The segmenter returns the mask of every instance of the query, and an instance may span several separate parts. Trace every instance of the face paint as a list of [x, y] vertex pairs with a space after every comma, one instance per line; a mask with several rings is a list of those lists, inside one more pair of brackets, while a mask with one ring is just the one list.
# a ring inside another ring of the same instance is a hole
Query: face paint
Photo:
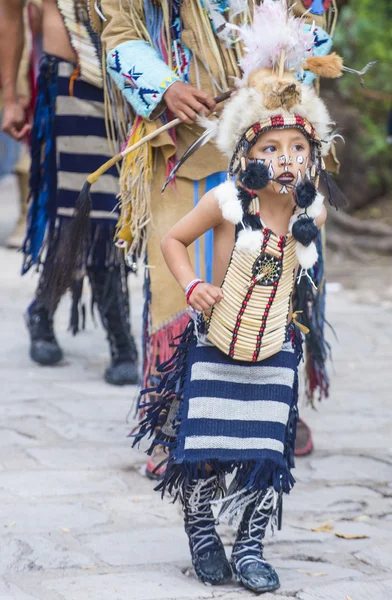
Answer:
[[279, 157], [278, 156], [278, 160], [281, 162], [279, 163], [286, 164], [286, 157], [287, 156], [283, 155]]
[[309, 181], [310, 179], [310, 168], [308, 166], [309, 160], [310, 159], [306, 158], [305, 169], [305, 179], [306, 177]]
[[302, 181], [302, 175], [300, 170], [298, 170], [297, 180], [295, 185], [299, 185]]
[[280, 192], [278, 193], [283, 194], [287, 194], [289, 193], [287, 187], [283, 185], [281, 188]]
[[272, 166], [272, 161], [271, 159], [268, 169], [268, 174], [271, 180], [272, 179], [273, 179], [275, 175], [275, 172]]
[[298, 156], [297, 159], [297, 163], [302, 164], [303, 164], [304, 160], [303, 156]]

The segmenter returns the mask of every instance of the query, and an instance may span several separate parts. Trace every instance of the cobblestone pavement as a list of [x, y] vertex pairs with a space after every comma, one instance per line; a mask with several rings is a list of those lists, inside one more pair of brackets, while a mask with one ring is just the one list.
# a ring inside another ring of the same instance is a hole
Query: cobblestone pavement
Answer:
[[[1, 338], [0, 353], [1, 388], [0, 455], [0, 600], [175, 600], [221, 598], [227, 600], [253, 596], [233, 583], [218, 589], [201, 585], [192, 573], [187, 544], [178, 507], [162, 501], [142, 472], [144, 454], [132, 450], [126, 436], [133, 425], [125, 421], [137, 389], [116, 389], [102, 382], [102, 374], [109, 356], [102, 329], [88, 319], [86, 332], [74, 338], [67, 332], [68, 304], [64, 299], [56, 319], [56, 329], [65, 353], [65, 360], [58, 368], [40, 368], [30, 361], [22, 314], [31, 297], [36, 279], [34, 275], [19, 278], [20, 255], [0, 247], [0, 295]], [[391, 302], [391, 276], [384, 270], [382, 279], [382, 295], [367, 282], [365, 302], [359, 302], [358, 285], [345, 289], [344, 263], [339, 271], [342, 288], [334, 284], [328, 300], [329, 319], [338, 334], [338, 342], [332, 337], [334, 364], [330, 399], [313, 410], [305, 407], [301, 414], [313, 428], [316, 449], [310, 457], [297, 461], [295, 490], [285, 503], [284, 528], [266, 541], [266, 554], [280, 574], [282, 587], [275, 595], [264, 594], [265, 600], [390, 600], [392, 596], [392, 503]], [[0, 232], [2, 243], [13, 224], [15, 191], [12, 178], [1, 183]], [[141, 282], [133, 278], [133, 320], [138, 335], [140, 331]], [[233, 532], [223, 527], [222, 536], [229, 550]], [[339, 262], [330, 269], [336, 273]], [[362, 273], [362, 265], [353, 266]]]

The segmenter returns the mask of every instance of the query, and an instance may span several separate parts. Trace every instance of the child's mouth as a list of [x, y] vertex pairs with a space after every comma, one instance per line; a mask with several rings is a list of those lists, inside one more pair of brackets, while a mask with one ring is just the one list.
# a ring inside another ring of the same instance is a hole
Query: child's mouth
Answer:
[[295, 177], [291, 172], [285, 172], [279, 176], [276, 180], [277, 181], [283, 185], [292, 183], [294, 181]]

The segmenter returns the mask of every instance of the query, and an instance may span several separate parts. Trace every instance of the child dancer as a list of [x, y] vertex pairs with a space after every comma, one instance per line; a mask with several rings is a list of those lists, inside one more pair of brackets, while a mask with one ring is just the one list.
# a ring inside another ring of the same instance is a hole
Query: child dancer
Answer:
[[[306, 276], [317, 260], [315, 240], [326, 215], [323, 198], [317, 191], [320, 174], [324, 168], [323, 156], [328, 150], [330, 119], [322, 100], [295, 77], [311, 51], [313, 35], [300, 21], [287, 15], [283, 2], [266, 1], [256, 9], [253, 27], [241, 31], [248, 51], [241, 64], [244, 74], [239, 90], [226, 106], [216, 128], [216, 144], [230, 158], [229, 179], [205, 195], [193, 211], [178, 222], [162, 240], [162, 251], [169, 268], [185, 293], [193, 315], [171, 360], [160, 368], [163, 378], [157, 390], [161, 400], [150, 405], [137, 437], [154, 434], [153, 444], [164, 444], [168, 450], [168, 463], [164, 479], [158, 489], [169, 492], [182, 500], [193, 565], [198, 576], [204, 583], [219, 584], [227, 582], [233, 573], [244, 586], [257, 593], [276, 590], [279, 586], [278, 574], [263, 558], [263, 540], [268, 523], [279, 519], [282, 494], [289, 492], [295, 482], [291, 474], [297, 418], [298, 381], [297, 367], [301, 354], [300, 325], [292, 308], [292, 296], [295, 280]], [[214, 232], [214, 272], [212, 285], [197, 279], [187, 252], [188, 246], [211, 228]], [[217, 532], [211, 506], [213, 502], [221, 504], [220, 517], [239, 523], [230, 563]], [[225, 484], [226, 474], [235, 474], [228, 490]], [[265, 40], [265, 47], [261, 51], [259, 40]]]

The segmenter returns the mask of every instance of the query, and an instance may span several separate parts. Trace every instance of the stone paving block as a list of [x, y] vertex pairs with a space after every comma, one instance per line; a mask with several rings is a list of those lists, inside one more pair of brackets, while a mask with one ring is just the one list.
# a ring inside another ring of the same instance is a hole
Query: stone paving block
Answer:
[[376, 568], [378, 572], [381, 570], [392, 572], [392, 541], [390, 538], [387, 542], [383, 543], [374, 544], [358, 552], [355, 552], [354, 557], [366, 564]]
[[[1, 405], [3, 418], [20, 418], [20, 416], [37, 418], [42, 419], [45, 414], [45, 419], [49, 418], [53, 419], [55, 418], [60, 420], [65, 419], [69, 419], [69, 417], [61, 408], [58, 408], [46, 399], [42, 399], [41, 392], [38, 395], [38, 390], [35, 391], [36, 397], [20, 399], [17, 403], [14, 398], [14, 390], [12, 390], [12, 401], [2, 401]], [[3, 390], [4, 398], [6, 395]], [[53, 392], [51, 395], [53, 399]]]
[[188, 541], [182, 525], [172, 525], [168, 527], [157, 527], [146, 529], [132, 529], [115, 533], [101, 534], [97, 533], [77, 536], [80, 542], [91, 550], [105, 563], [111, 566], [130, 566], [162, 563], [166, 564], [179, 561], [189, 561], [189, 567], [191, 564]]
[[103, 501], [104, 510], [115, 515], [118, 521], [125, 523], [130, 524], [132, 528], [145, 528], [146, 534], [155, 527], [161, 527], [175, 523], [182, 523], [182, 514], [180, 505], [171, 503], [166, 500], [162, 501], [159, 493], [151, 491], [154, 486], [153, 482], [150, 488], [150, 493], [132, 497], [124, 495], [112, 496], [107, 496]]
[[57, 435], [49, 429], [47, 422], [40, 418], [34, 417], [28, 417], [24, 418], [22, 413], [19, 418], [7, 419], [7, 423], [2, 426], [3, 431], [0, 437], [0, 447], [7, 446], [10, 444], [17, 444], [21, 446], [37, 446], [52, 441], [56, 441], [59, 439]]
[[115, 491], [122, 491], [126, 489], [125, 483], [117, 475], [104, 472], [79, 470], [81, 471], [67, 472], [54, 471], [16, 472], [0, 473], [0, 491], [4, 489], [10, 493], [20, 497], [39, 497], [62, 496], [83, 494], [112, 493]]
[[361, 571], [339, 566], [325, 562], [313, 562], [290, 560], [275, 559], [272, 564], [277, 571], [281, 582], [281, 591], [293, 594], [306, 587], [319, 585], [321, 581], [327, 581], [346, 580], [363, 577]]
[[336, 455], [329, 457], [312, 459], [311, 464], [312, 470], [311, 479], [316, 480], [343, 482], [351, 484], [368, 482], [381, 484], [392, 480], [392, 465], [367, 457]]
[[27, 571], [39, 571], [43, 569], [68, 569], [85, 567], [91, 565], [93, 559], [88, 555], [74, 550], [67, 547], [67, 535], [63, 534], [64, 542], [60, 543], [56, 543], [47, 537], [36, 535], [16, 535], [8, 534], [0, 537], [1, 550], [0, 561], [0, 572], [3, 576], [10, 575], [14, 572]]
[[1, 448], [0, 455], [0, 463], [5, 469], [10, 470], [24, 470], [35, 469], [39, 466], [37, 462], [28, 452], [26, 448], [21, 448], [18, 444], [13, 444]]
[[348, 596], [354, 600], [390, 600], [392, 597], [392, 579], [382, 578], [381, 576], [376, 579], [372, 579], [368, 581], [356, 581], [334, 582], [322, 586], [307, 588], [300, 592], [296, 597], [299, 600], [346, 600]]
[[[339, 513], [362, 512], [371, 507], [374, 502], [382, 499], [381, 495], [375, 490], [358, 486], [338, 486], [328, 487], [324, 485], [318, 486], [298, 482], [295, 487], [294, 492], [284, 499], [284, 509], [287, 516], [302, 514], [304, 521], [308, 518], [309, 512], [324, 515]], [[319, 501], [322, 496], [322, 503]]]
[[86, 531], [98, 525], [103, 525], [108, 519], [107, 513], [87, 506], [81, 502], [65, 502], [56, 498], [56, 501], [49, 502], [45, 499], [39, 502], [35, 503], [30, 499], [27, 509], [26, 502], [21, 500], [10, 503], [2, 503], [0, 514], [0, 531], [4, 533], [8, 531], [19, 534], [24, 533], [29, 534], [59, 531], [63, 528], [68, 529], [72, 532], [75, 530], [82, 530]]
[[130, 431], [130, 427], [123, 422], [118, 423], [96, 422], [90, 421], [76, 421], [68, 423], [64, 423], [52, 422], [48, 423], [48, 428], [55, 432], [59, 436], [65, 440], [74, 441], [82, 441], [103, 444], [124, 444]]
[[114, 421], [118, 423], [124, 422], [126, 426], [125, 419], [131, 407], [132, 399], [135, 394], [136, 386], [127, 386], [116, 390], [116, 386], [109, 386], [98, 381], [93, 383], [87, 382], [79, 382], [59, 383], [58, 388], [66, 391], [68, 397], [66, 402], [56, 399], [52, 399], [52, 404], [60, 409], [66, 414], [79, 421]]
[[24, 592], [17, 586], [2, 579], [0, 579], [0, 600], [36, 600], [39, 597], [28, 594]]
[[[249, 592], [235, 585], [231, 585], [215, 587], [202, 585], [194, 576], [187, 577], [182, 572], [180, 566], [167, 565], [162, 567], [149, 568], [147, 567], [133, 568], [124, 573], [108, 573], [96, 574], [90, 571], [88, 577], [79, 577], [75, 576], [59, 579], [48, 579], [42, 583], [44, 589], [56, 591], [61, 596], [62, 600], [104, 600], [185, 600], [189, 599], [196, 600], [203, 600], [215, 598], [225, 599], [226, 596], [238, 598], [253, 598]], [[269, 600], [267, 596], [263, 596], [263, 600]], [[270, 596], [275, 600], [275, 596]]]
[[96, 470], [117, 470], [128, 469], [130, 465], [141, 465], [145, 463], [145, 457], [133, 451], [130, 443], [111, 447], [95, 447], [93, 453], [89, 447], [74, 446], [65, 448], [52, 446], [40, 448], [32, 448], [28, 450], [29, 454], [34, 458], [37, 464], [49, 469], [74, 470], [77, 464], [79, 469]]

